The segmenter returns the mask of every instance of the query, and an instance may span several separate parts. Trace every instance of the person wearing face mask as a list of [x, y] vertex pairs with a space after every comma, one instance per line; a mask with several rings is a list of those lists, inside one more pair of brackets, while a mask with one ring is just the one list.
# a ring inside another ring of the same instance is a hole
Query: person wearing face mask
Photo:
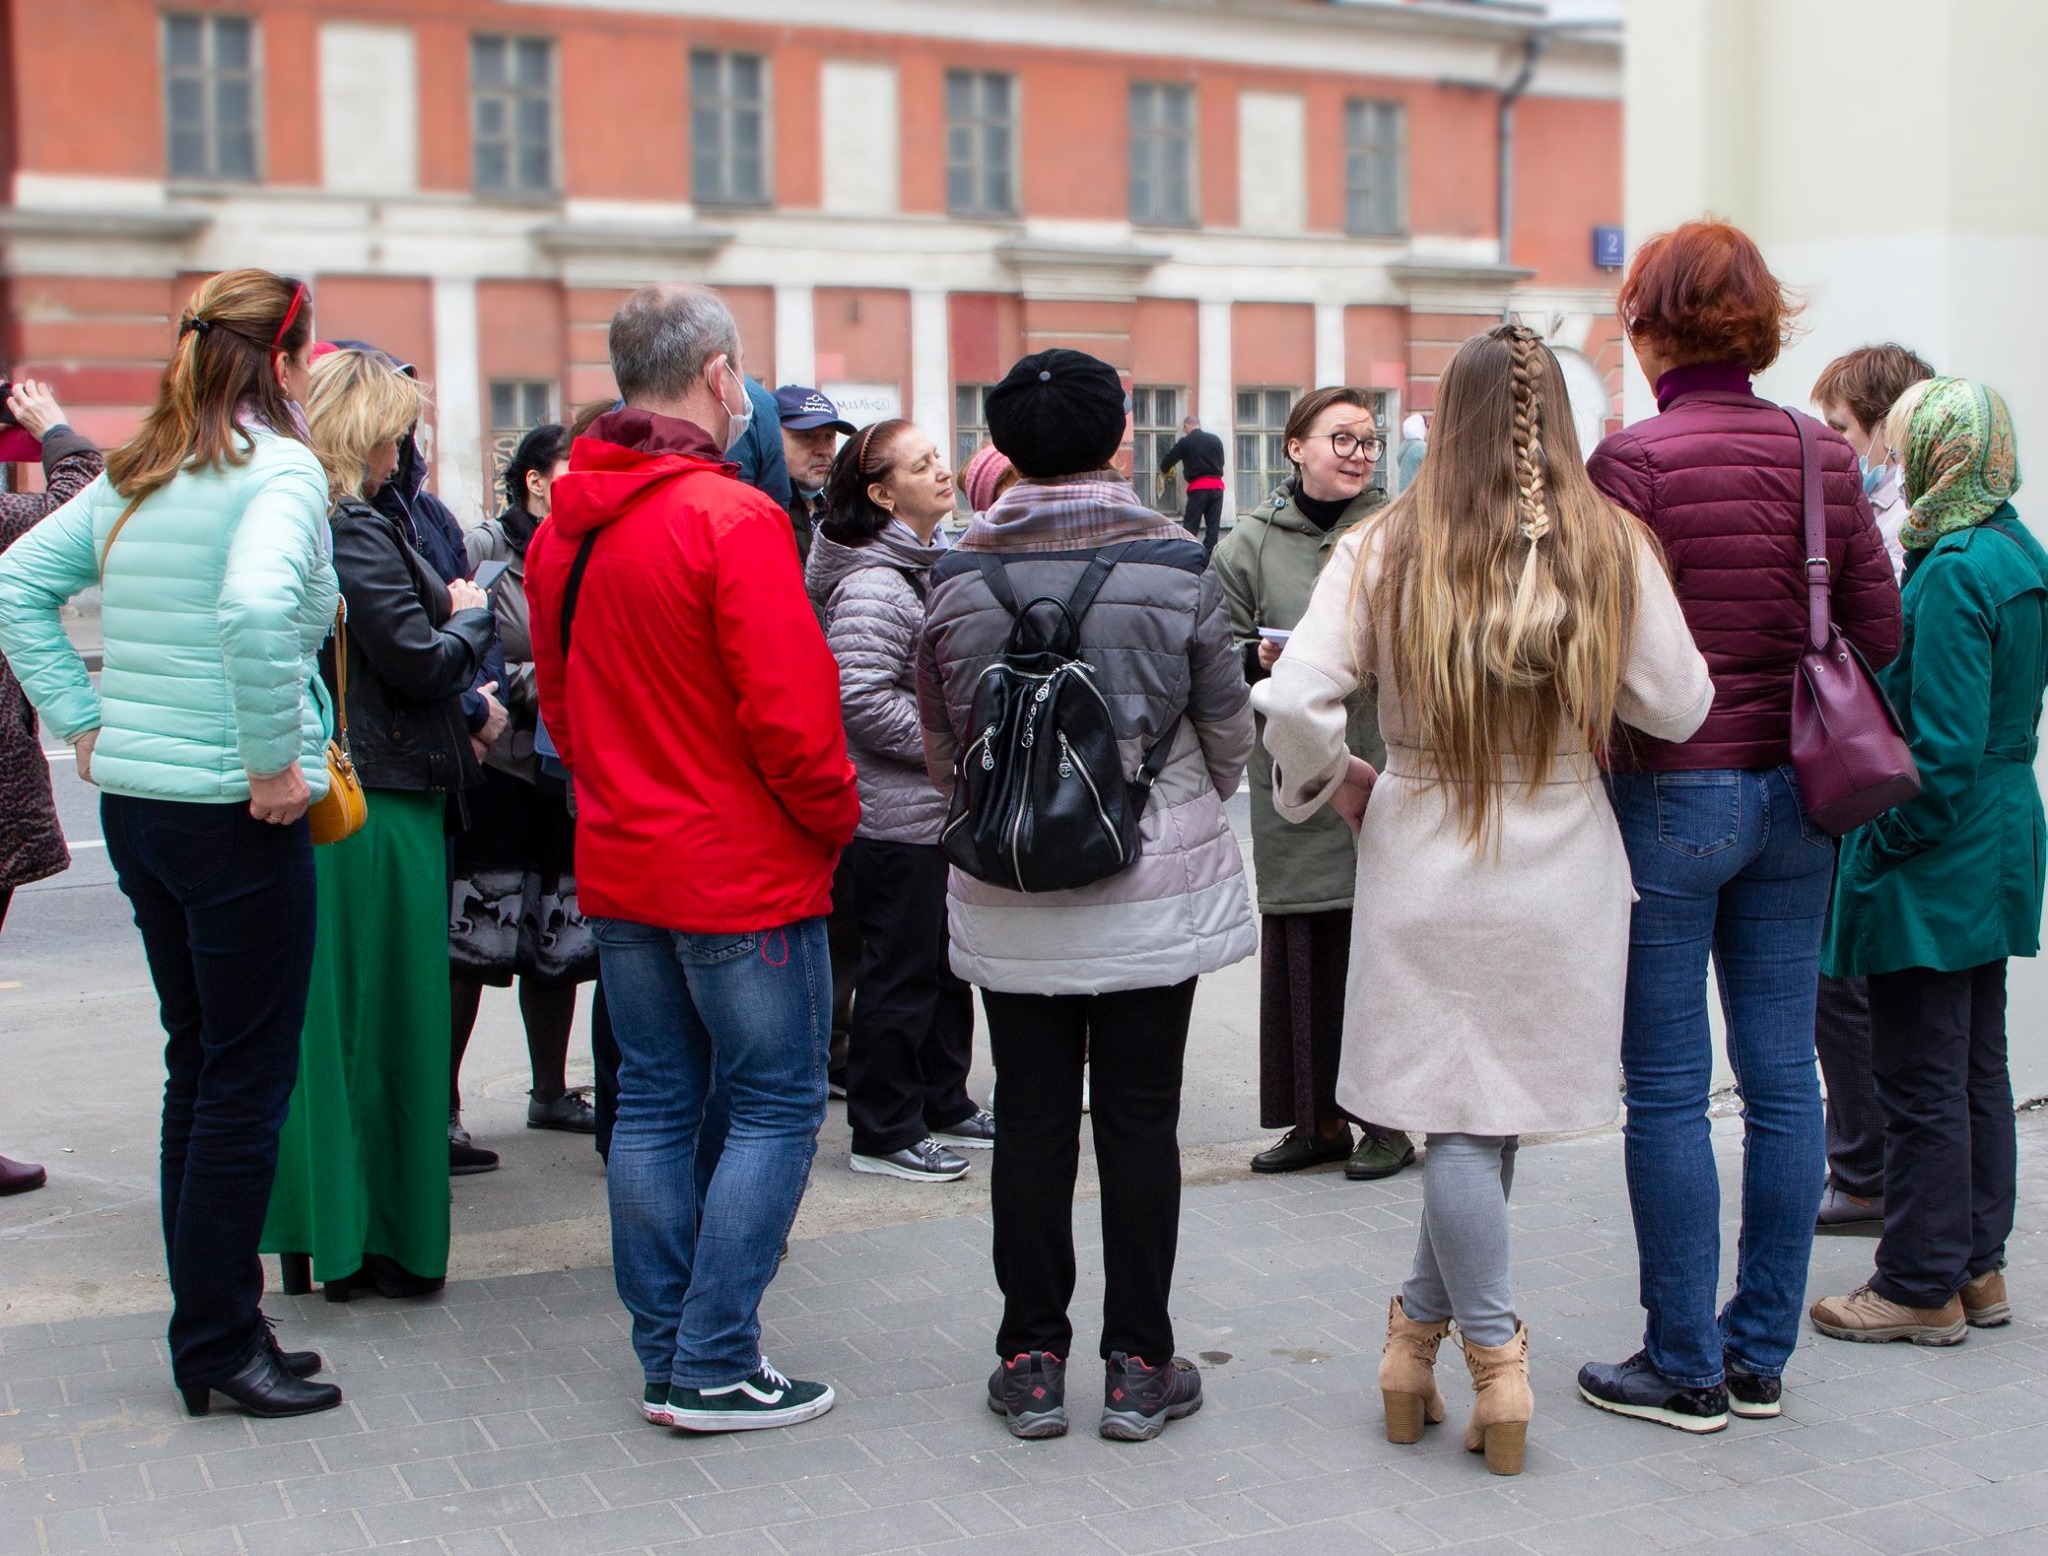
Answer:
[[932, 566], [943, 553], [933, 536], [955, 506], [951, 475], [932, 440], [907, 420], [871, 424], [847, 443], [831, 467], [823, 517], [805, 575], [837, 664], [849, 750], [859, 776], [862, 818], [844, 859], [857, 906], [862, 947], [855, 984], [847, 1087], [853, 1170], [925, 1182], [958, 1179], [970, 1166], [954, 1148], [988, 1149], [994, 1142], [994, 1120], [966, 1092], [972, 1055], [973, 1007], [971, 989], [951, 970], [946, 922], [947, 861], [939, 840], [948, 805], [927, 777], [913, 661]]
[[[1815, 1224], [1818, 1232], [1876, 1236], [1884, 1222], [1883, 1115], [1877, 1099], [1871, 1066], [1871, 1015], [1866, 980], [1860, 977], [1835, 978], [1820, 976], [1816, 1014], [1816, 1047], [1825, 1089], [1827, 1184]], [[1883, 431], [1890, 409], [1910, 387], [1935, 376], [1929, 363], [1903, 346], [1889, 343], [1857, 349], [1829, 363], [1816, 381], [1809, 396], [1829, 426], [1841, 434], [1857, 455], [1864, 489], [1896, 577], [1902, 581], [1906, 555], [1902, 534], [1911, 509], [1905, 499], [1902, 464]]]
[[[782, 1427], [822, 1415], [835, 1401], [829, 1384], [788, 1379], [761, 1355], [759, 1306], [803, 1194], [826, 1106], [831, 987], [826, 925], [834, 868], [861, 815], [840, 713], [839, 675], [803, 584], [785, 510], [739, 480], [727, 456], [750, 416], [737, 327], [723, 300], [704, 286], [669, 281], [633, 293], [610, 324], [610, 362], [624, 405], [595, 418], [552, 487], [552, 512], [527, 548], [526, 586], [541, 717], [576, 785], [578, 896], [596, 937], [611, 1024], [623, 1058], [607, 1179], [616, 1276], [646, 1385], [639, 1405], [650, 1423], [702, 1432]], [[700, 1151], [714, 1094], [726, 1125], [714, 1151]]]
[[[1350, 829], [1332, 812], [1292, 826], [1273, 809], [1270, 756], [1262, 742], [1253, 749], [1250, 787], [1255, 871], [1261, 916], [1260, 1107], [1262, 1127], [1289, 1129], [1282, 1141], [1251, 1159], [1255, 1173], [1282, 1173], [1342, 1160], [1347, 1177], [1359, 1181], [1390, 1177], [1415, 1159], [1409, 1136], [1367, 1123], [1354, 1151], [1351, 1121], [1336, 1099], [1356, 875], [1356, 849]], [[1241, 519], [1215, 553], [1214, 566], [1227, 600], [1248, 683], [1263, 682], [1280, 656], [1288, 633], [1306, 611], [1317, 580], [1344, 535], [1387, 501], [1371, 479], [1384, 447], [1365, 391], [1340, 386], [1317, 389], [1296, 403], [1285, 430], [1285, 448], [1298, 474], [1284, 490]], [[1372, 693], [1360, 687], [1349, 699], [1350, 751], [1378, 769], [1385, 759]]]

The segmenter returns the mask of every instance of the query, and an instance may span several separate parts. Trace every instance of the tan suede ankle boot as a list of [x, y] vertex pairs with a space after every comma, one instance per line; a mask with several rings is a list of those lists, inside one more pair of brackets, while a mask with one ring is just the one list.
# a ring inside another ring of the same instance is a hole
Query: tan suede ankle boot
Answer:
[[1521, 1473], [1528, 1424], [1533, 1414], [1533, 1397], [1529, 1381], [1526, 1325], [1519, 1325], [1514, 1339], [1501, 1347], [1479, 1347], [1461, 1334], [1460, 1340], [1475, 1389], [1474, 1409], [1466, 1431], [1465, 1447], [1471, 1452], [1484, 1452], [1488, 1469], [1496, 1475], [1513, 1475]]
[[1398, 1296], [1390, 1301], [1388, 1328], [1379, 1374], [1385, 1412], [1387, 1440], [1406, 1445], [1421, 1441], [1426, 1423], [1441, 1423], [1445, 1417], [1445, 1405], [1432, 1373], [1438, 1350], [1450, 1327], [1448, 1320], [1422, 1324], [1407, 1317]]

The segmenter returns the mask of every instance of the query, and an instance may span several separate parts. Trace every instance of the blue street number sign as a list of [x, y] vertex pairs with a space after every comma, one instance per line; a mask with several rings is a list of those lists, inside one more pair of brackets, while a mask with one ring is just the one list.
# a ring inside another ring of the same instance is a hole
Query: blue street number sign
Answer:
[[1625, 257], [1624, 231], [1622, 227], [1603, 225], [1592, 228], [1592, 242], [1594, 263], [1601, 268], [1618, 269], [1623, 266]]

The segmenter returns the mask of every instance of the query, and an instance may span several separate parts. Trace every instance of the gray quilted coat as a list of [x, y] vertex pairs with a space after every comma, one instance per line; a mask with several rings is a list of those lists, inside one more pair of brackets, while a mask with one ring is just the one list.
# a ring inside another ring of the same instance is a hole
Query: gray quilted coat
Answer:
[[879, 841], [926, 844], [937, 842], [948, 804], [928, 778], [916, 692], [914, 652], [925, 612], [921, 594], [943, 549], [923, 543], [899, 521], [865, 544], [849, 547], [815, 531], [806, 566], [806, 585], [824, 620], [827, 643], [839, 666], [842, 712], [849, 754], [855, 766], [862, 815], [855, 835]]
[[1250, 701], [1223, 594], [1199, 544], [1137, 503], [1128, 485], [1103, 474], [1014, 486], [935, 569], [919, 661], [919, 691], [930, 777], [951, 791], [955, 753], [968, 728], [977, 678], [1003, 651], [1013, 623], [982, 578], [973, 548], [1002, 553], [1016, 597], [1067, 596], [1099, 546], [1130, 542], [1081, 625], [1081, 655], [1114, 710], [1125, 772], [1131, 775], [1178, 712], [1167, 761], [1140, 821], [1140, 857], [1129, 869], [1083, 888], [1022, 894], [952, 871], [948, 890], [952, 966], [969, 983], [1007, 993], [1086, 994], [1171, 986], [1251, 956], [1257, 943], [1241, 855], [1222, 806], [1241, 781], [1255, 739]]

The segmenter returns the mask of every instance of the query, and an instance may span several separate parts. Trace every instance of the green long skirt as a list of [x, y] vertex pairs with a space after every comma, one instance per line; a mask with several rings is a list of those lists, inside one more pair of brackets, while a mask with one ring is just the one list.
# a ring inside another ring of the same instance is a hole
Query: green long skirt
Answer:
[[448, 894], [442, 796], [371, 789], [366, 824], [352, 839], [316, 850], [318, 929], [299, 1074], [280, 1142], [280, 1160], [261, 1244], [262, 1252], [311, 1254], [314, 1278], [323, 1283], [352, 1276], [367, 1253], [388, 1256], [416, 1276], [445, 1276], [450, 1240], [449, 1155], [450, 993], [447, 954]]

